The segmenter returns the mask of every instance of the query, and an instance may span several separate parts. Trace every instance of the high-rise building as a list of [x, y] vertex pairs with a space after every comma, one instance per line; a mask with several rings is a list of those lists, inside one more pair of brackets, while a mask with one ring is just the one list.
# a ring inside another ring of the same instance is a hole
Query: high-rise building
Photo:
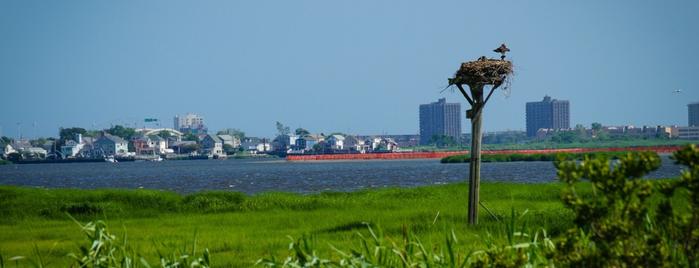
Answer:
[[526, 124], [527, 136], [531, 137], [536, 136], [537, 131], [540, 129], [554, 129], [552, 130], [566, 129], [570, 128], [570, 108], [569, 101], [565, 100], [559, 100], [553, 99], [546, 95], [543, 100], [539, 102], [530, 102], [526, 103]]
[[419, 109], [420, 115], [419, 121], [420, 135], [420, 144], [429, 144], [433, 136], [440, 135], [450, 136], [456, 141], [460, 140], [461, 130], [461, 111], [459, 103], [447, 103], [445, 98], [441, 98], [436, 102], [420, 105]]
[[204, 123], [204, 118], [195, 114], [189, 113], [181, 117], [177, 114], [174, 118], [174, 129], [175, 129], [184, 133], [190, 133], [196, 135], [205, 134], [207, 133], [207, 129]]
[[688, 104], [688, 126], [699, 126], [699, 102], [694, 102], [696, 103], [692, 103]]

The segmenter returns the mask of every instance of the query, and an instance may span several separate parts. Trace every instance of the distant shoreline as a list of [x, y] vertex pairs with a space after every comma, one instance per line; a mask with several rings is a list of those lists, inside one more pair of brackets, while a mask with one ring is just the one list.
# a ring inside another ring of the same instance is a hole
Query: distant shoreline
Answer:
[[[466, 149], [461, 151], [427, 152], [409, 152], [350, 154], [329, 154], [307, 155], [287, 155], [286, 161], [322, 161], [345, 160], [379, 160], [402, 159], [425, 159], [442, 158], [457, 155], [469, 154]], [[552, 149], [534, 149], [512, 150], [484, 150], [481, 154], [541, 154], [564, 153], [579, 153], [602, 152], [644, 151], [652, 151], [660, 154], [671, 153], [680, 149], [682, 146], [640, 146], [638, 147], [619, 147], [597, 148], [574, 148]]]

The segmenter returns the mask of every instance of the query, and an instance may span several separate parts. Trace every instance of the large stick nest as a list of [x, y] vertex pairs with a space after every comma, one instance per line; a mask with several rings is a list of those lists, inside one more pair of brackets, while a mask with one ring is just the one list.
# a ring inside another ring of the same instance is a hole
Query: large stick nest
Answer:
[[494, 85], [499, 85], [503, 83], [513, 71], [513, 66], [511, 61], [494, 59], [489, 59], [482, 57], [475, 61], [464, 62], [454, 76], [455, 77], [449, 79], [449, 85], [463, 85], [465, 84], [471, 86]]

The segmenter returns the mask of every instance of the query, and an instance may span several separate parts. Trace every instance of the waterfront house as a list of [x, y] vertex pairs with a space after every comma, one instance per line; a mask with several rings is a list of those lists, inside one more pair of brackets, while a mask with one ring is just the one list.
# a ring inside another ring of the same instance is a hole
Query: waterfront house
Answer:
[[249, 153], [253, 154], [269, 152], [272, 150], [272, 144], [264, 141], [260, 142], [250, 141], [246, 141], [241, 144], [241, 148]]
[[225, 134], [221, 135], [217, 135], [221, 140], [223, 144], [224, 145], [228, 145], [234, 148], [236, 148], [240, 146], [241, 142], [239, 138], [231, 135]]
[[223, 142], [217, 135], [206, 134], [200, 142], [202, 152], [211, 156], [221, 156], [225, 155], [223, 151]]
[[65, 158], [72, 158], [76, 156], [80, 151], [83, 147], [83, 144], [77, 142], [73, 140], [68, 140], [60, 149], [62, 157]]
[[345, 138], [344, 136], [335, 134], [327, 138], [326, 143], [328, 147], [332, 150], [343, 150], [344, 148], [344, 144]]
[[154, 135], [141, 135], [132, 139], [135, 151], [137, 155], [147, 155], [164, 154], [173, 151], [168, 148], [168, 141], [160, 136]]
[[359, 139], [355, 136], [350, 135], [346, 135], [344, 140], [343, 143], [344, 148], [352, 152], [357, 152], [364, 153], [364, 141], [360, 139]]
[[114, 136], [103, 132], [103, 135], [97, 139], [94, 143], [94, 150], [96, 150], [103, 156], [128, 155], [128, 142], [118, 136]]
[[83, 149], [84, 145], [82, 136], [83, 135], [78, 133], [75, 138], [75, 140], [70, 140], [66, 141], [64, 145], [60, 147], [60, 152], [63, 158], [72, 158], [77, 156], [79, 152]]
[[272, 147], [274, 151], [281, 152], [287, 152], [287, 153], [291, 150], [295, 149], [296, 145], [296, 140], [300, 137], [296, 135], [278, 135], [272, 142]]
[[314, 146], [322, 141], [324, 141], [324, 137], [321, 135], [316, 135], [311, 134], [298, 138], [296, 141], [296, 146], [299, 150], [308, 151], [312, 151]]

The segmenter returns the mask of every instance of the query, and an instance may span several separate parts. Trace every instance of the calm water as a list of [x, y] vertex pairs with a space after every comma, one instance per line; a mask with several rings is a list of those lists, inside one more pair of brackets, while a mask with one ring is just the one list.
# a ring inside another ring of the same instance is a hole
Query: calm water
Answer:
[[[343, 191], [396, 186], [407, 187], [465, 181], [468, 175], [468, 164], [442, 164], [436, 159], [428, 160], [392, 160], [325, 162], [287, 162], [283, 160], [193, 160], [150, 162], [92, 163], [10, 165], [0, 166], [0, 184], [58, 188], [62, 187], [92, 189], [97, 188], [140, 188], [169, 190], [184, 193], [206, 190], [230, 190], [251, 193], [271, 191], [281, 191], [303, 193], [310, 193], [324, 191]], [[482, 163], [482, 182], [505, 182], [532, 183], [551, 182], [556, 180], [555, 170], [551, 162], [512, 162], [508, 163]], [[648, 177], [655, 178], [678, 176], [682, 166], [674, 165], [669, 158], [663, 156], [663, 166]]]

